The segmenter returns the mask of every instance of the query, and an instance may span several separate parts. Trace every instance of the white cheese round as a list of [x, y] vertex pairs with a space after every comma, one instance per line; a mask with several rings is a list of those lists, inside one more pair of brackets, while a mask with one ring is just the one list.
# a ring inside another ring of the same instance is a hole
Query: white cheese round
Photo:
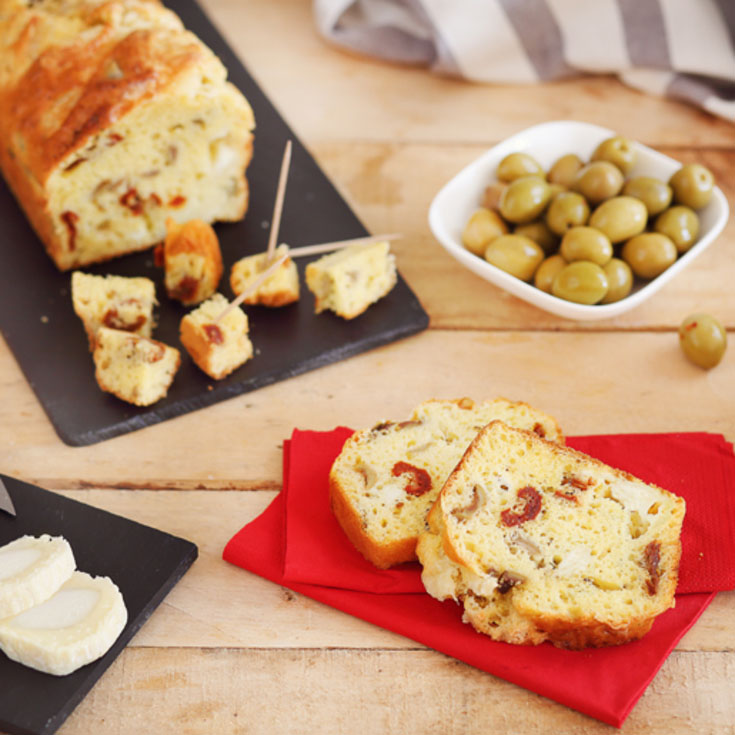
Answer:
[[72, 550], [65, 538], [43, 535], [39, 537], [24, 536], [0, 548], [0, 620], [17, 614], [49, 599], [72, 574], [76, 566]]
[[99, 658], [106, 653], [121, 633], [127, 621], [127, 612], [123, 598], [117, 586], [107, 577], [95, 577], [79, 572], [75, 572], [51, 598], [39, 605], [11, 618], [0, 621], [0, 649], [12, 660], [46, 673], [57, 675], [66, 675]]

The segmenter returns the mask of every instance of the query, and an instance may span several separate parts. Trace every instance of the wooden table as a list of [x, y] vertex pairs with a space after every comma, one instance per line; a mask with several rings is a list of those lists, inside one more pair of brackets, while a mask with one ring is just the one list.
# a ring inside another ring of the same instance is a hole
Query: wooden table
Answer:
[[[71, 448], [60, 442], [4, 342], [0, 341], [0, 470], [197, 542], [201, 557], [60, 731], [63, 735], [129, 733], [442, 733], [598, 733], [612, 728], [407, 640], [279, 587], [221, 561], [221, 551], [229, 537], [268, 505], [281, 486], [281, 444], [294, 428], [328, 429], [340, 424], [364, 428], [385, 417], [401, 417], [426, 397], [506, 397], [528, 401], [557, 417], [567, 434], [707, 430], [735, 439], [735, 345], [718, 368], [708, 373], [689, 365], [679, 352], [675, 328], [689, 312], [714, 312], [735, 336], [735, 227], [731, 223], [717, 242], [646, 304], [617, 319], [591, 323], [568, 322], [531, 307], [460, 268], [434, 241], [427, 224], [427, 205], [444, 182], [493, 143], [529, 125], [552, 119], [577, 119], [606, 125], [685, 161], [700, 161], [711, 167], [732, 203], [735, 199], [735, 128], [688, 106], [636, 94], [611, 78], [592, 78], [535, 87], [478, 86], [353, 57], [328, 46], [315, 33], [308, 0], [206, 0], [205, 6], [239, 55], [371, 231], [406, 233], [395, 247], [400, 269], [432, 317], [430, 329], [418, 336], [141, 431], [86, 448]], [[735, 593], [722, 593], [678, 646], [622, 728], [625, 733], [735, 733]]]

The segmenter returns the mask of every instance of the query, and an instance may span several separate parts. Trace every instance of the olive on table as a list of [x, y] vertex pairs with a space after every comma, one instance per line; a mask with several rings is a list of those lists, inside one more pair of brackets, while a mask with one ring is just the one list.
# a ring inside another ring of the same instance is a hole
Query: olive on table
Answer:
[[545, 218], [549, 229], [557, 235], [562, 236], [572, 227], [583, 225], [587, 222], [590, 212], [589, 206], [585, 198], [577, 192], [567, 191], [558, 194], [552, 199], [547, 209]]
[[542, 167], [533, 157], [526, 153], [520, 152], [516, 152], [507, 155], [502, 159], [497, 168], [496, 175], [499, 180], [505, 182], [511, 182], [519, 178], [531, 175], [544, 177], [545, 173]]
[[531, 239], [541, 246], [545, 253], [551, 253], [558, 247], [559, 239], [549, 228], [547, 224], [542, 220], [536, 220], [536, 221], [524, 224], [518, 225], [513, 230], [514, 234], [522, 235]]
[[632, 141], [625, 137], [621, 136], [613, 136], [601, 142], [594, 151], [591, 157], [591, 161], [597, 161], [601, 160], [610, 162], [613, 164], [625, 174], [629, 173], [636, 161], [637, 157], [637, 152], [635, 146]]
[[497, 238], [490, 243], [485, 252], [485, 258], [488, 262], [506, 272], [524, 281], [530, 281], [538, 267], [544, 259], [544, 252], [538, 244], [529, 238], [514, 234], [507, 234]]
[[552, 283], [552, 294], [565, 300], [588, 305], [596, 304], [604, 297], [608, 289], [608, 280], [602, 268], [597, 264], [586, 261], [577, 261], [567, 265], [559, 271]]
[[646, 207], [649, 217], [655, 216], [670, 206], [673, 196], [673, 192], [670, 186], [665, 182], [653, 177], [641, 176], [627, 180], [622, 190], [622, 194], [634, 197], [640, 199]]
[[714, 176], [706, 167], [700, 164], [686, 164], [673, 174], [668, 183], [673, 191], [674, 201], [696, 210], [705, 207], [711, 199], [714, 187]]
[[681, 348], [689, 360], [700, 367], [707, 369], [714, 367], [721, 361], [727, 346], [727, 335], [725, 330], [717, 319], [707, 313], [697, 313], [686, 317], [680, 325], [678, 331]]
[[502, 193], [498, 208], [501, 214], [506, 221], [518, 224], [530, 222], [538, 218], [545, 209], [549, 201], [551, 194], [548, 183], [543, 178], [536, 176], [526, 176], [517, 179], [510, 183]]
[[557, 184], [567, 188], [571, 187], [575, 177], [584, 164], [580, 157], [575, 154], [571, 153], [562, 156], [553, 164], [547, 175], [548, 181], [553, 184]]
[[664, 272], [677, 259], [677, 250], [672, 240], [664, 234], [647, 232], [637, 235], [628, 240], [623, 247], [621, 253], [622, 258], [631, 268], [636, 276], [646, 279], [652, 279]]
[[656, 219], [654, 225], [654, 230], [668, 236], [674, 243], [679, 253], [684, 253], [696, 242], [699, 232], [699, 219], [697, 214], [689, 207], [682, 205], [675, 205], [661, 213]]
[[608, 237], [598, 229], [586, 226], [580, 226], [569, 229], [562, 239], [560, 247], [560, 254], [568, 263], [581, 260], [588, 261], [604, 266], [613, 256], [613, 247]]
[[633, 283], [633, 275], [630, 267], [622, 260], [618, 258], [613, 258], [602, 267], [608, 280], [608, 290], [606, 294], [599, 303], [604, 304], [613, 303], [621, 300], [629, 295], [631, 291]]
[[479, 256], [483, 256], [488, 244], [494, 239], [508, 232], [508, 228], [506, 224], [497, 212], [484, 208], [480, 208], [471, 215], [462, 233], [462, 242], [466, 249]]
[[567, 261], [559, 254], [555, 254], [548, 257], [539, 265], [534, 276], [534, 285], [539, 289], [547, 293], [551, 293], [553, 281], [557, 274], [567, 265]]
[[609, 238], [612, 243], [622, 242], [640, 233], [645, 229], [648, 216], [646, 207], [640, 200], [629, 196], [619, 196], [610, 199], [599, 205], [592, 213], [588, 221], [588, 225], [601, 231]]
[[591, 205], [596, 205], [619, 194], [624, 184], [624, 177], [620, 169], [608, 161], [596, 161], [588, 164], [579, 170], [572, 183], [571, 189], [583, 195]]

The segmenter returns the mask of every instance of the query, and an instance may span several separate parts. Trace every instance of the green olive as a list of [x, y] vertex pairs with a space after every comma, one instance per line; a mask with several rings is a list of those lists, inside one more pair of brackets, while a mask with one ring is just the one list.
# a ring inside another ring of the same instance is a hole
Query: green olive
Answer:
[[657, 218], [653, 226], [656, 231], [666, 235], [673, 241], [679, 253], [684, 253], [696, 242], [699, 231], [699, 219], [697, 215], [691, 208], [681, 205], [675, 205], [661, 213]]
[[590, 212], [589, 206], [585, 198], [579, 193], [568, 191], [559, 194], [551, 200], [546, 213], [546, 223], [554, 234], [562, 236], [572, 227], [583, 225], [587, 222]]
[[681, 324], [678, 331], [681, 347], [688, 359], [700, 367], [707, 369], [714, 367], [720, 362], [726, 350], [727, 344], [727, 335], [725, 330], [716, 318], [708, 314], [698, 313], [688, 316]]
[[606, 294], [600, 302], [602, 304], [606, 304], [616, 302], [628, 296], [632, 288], [633, 282], [633, 275], [631, 270], [627, 263], [617, 258], [613, 258], [602, 267], [608, 279], [608, 290]]
[[552, 294], [560, 298], [577, 303], [590, 305], [598, 303], [605, 295], [608, 289], [608, 280], [602, 268], [597, 264], [585, 261], [578, 261], [567, 265], [561, 269], [554, 279], [552, 285]]
[[548, 183], [543, 179], [537, 176], [525, 176], [517, 179], [510, 183], [503, 192], [499, 204], [499, 210], [502, 216], [509, 222], [517, 224], [531, 222], [540, 216], [548, 204], [551, 193]]
[[547, 176], [548, 181], [553, 184], [559, 184], [567, 188], [571, 186], [577, 173], [584, 165], [580, 157], [575, 154], [566, 154], [557, 160], [550, 169]]
[[627, 196], [619, 196], [605, 201], [596, 208], [588, 220], [588, 225], [600, 230], [614, 243], [626, 240], [640, 233], [645, 229], [647, 221], [647, 211], [645, 205], [638, 199]]
[[714, 176], [707, 168], [700, 164], [686, 164], [673, 174], [668, 184], [672, 187], [675, 202], [697, 210], [706, 206], [711, 199], [714, 187]]
[[551, 253], [558, 247], [559, 241], [558, 237], [551, 231], [546, 223], [542, 220], [537, 220], [530, 223], [519, 225], [514, 228], [514, 234], [522, 235], [531, 239], [541, 246], [545, 253]]
[[532, 175], [537, 176], [544, 177], [545, 173], [540, 164], [531, 156], [525, 153], [519, 152], [509, 154], [502, 159], [497, 168], [496, 176], [499, 180], [505, 182], [511, 182], [519, 178]]
[[569, 263], [582, 260], [590, 261], [603, 267], [613, 256], [613, 247], [608, 237], [600, 231], [592, 227], [580, 226], [569, 229], [562, 239], [560, 249], [560, 253]]
[[568, 264], [561, 255], [556, 254], [548, 257], [540, 264], [534, 276], [534, 285], [539, 289], [547, 293], [551, 293], [553, 281], [556, 275]]
[[677, 252], [676, 247], [670, 238], [660, 233], [652, 233], [648, 232], [636, 236], [627, 241], [623, 247], [621, 255], [623, 259], [629, 265], [636, 276], [646, 279], [654, 278], [664, 272], [677, 259]]
[[591, 157], [591, 161], [607, 161], [613, 164], [625, 174], [629, 173], [636, 161], [637, 153], [634, 144], [628, 139], [622, 136], [615, 136], [605, 140], [598, 145]]
[[466, 249], [475, 254], [482, 257], [489, 243], [499, 236], [508, 232], [508, 227], [498, 213], [481, 207], [473, 213], [467, 223], [462, 234], [462, 242]]
[[572, 184], [571, 189], [578, 192], [584, 196], [590, 204], [595, 205], [619, 194], [624, 184], [624, 178], [622, 172], [614, 165], [607, 161], [595, 161], [584, 166], [577, 174]]
[[485, 253], [485, 259], [493, 265], [524, 281], [530, 281], [538, 267], [544, 259], [544, 253], [540, 246], [530, 238], [513, 234], [499, 236], [489, 244]]
[[500, 200], [503, 192], [506, 187], [505, 184], [495, 182], [486, 187], [483, 195], [482, 206], [487, 209], [494, 210], [498, 209]]
[[623, 187], [622, 194], [634, 197], [639, 199], [645, 204], [649, 217], [654, 216], [665, 210], [671, 204], [673, 193], [671, 187], [663, 181], [652, 177], [642, 176], [628, 180]]

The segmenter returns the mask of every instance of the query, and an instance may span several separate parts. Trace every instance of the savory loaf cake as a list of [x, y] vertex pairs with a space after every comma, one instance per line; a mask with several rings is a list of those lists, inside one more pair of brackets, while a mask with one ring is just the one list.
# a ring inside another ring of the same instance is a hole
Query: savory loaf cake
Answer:
[[532, 645], [547, 640], [557, 646], [575, 649], [618, 644], [642, 637], [650, 628], [656, 616], [673, 606], [681, 551], [680, 534], [686, 505], [680, 497], [574, 450], [547, 441], [532, 433], [494, 420], [478, 434], [447, 481], [429, 515], [429, 530], [423, 534], [416, 551], [425, 568], [422, 577], [429, 593], [440, 599], [454, 598], [464, 604], [464, 620], [494, 639]]
[[369, 306], [388, 294], [395, 285], [397, 280], [395, 257], [391, 252], [387, 240], [375, 243], [352, 245], [324, 256], [306, 265], [305, 274], [306, 284], [315, 297], [315, 314], [328, 309], [344, 319], [352, 319], [363, 313]]
[[113, 394], [122, 400], [140, 406], [151, 405], [166, 395], [180, 364], [180, 354], [178, 350], [159, 341], [142, 337], [125, 331], [101, 327], [97, 333], [93, 357], [96, 368], [96, 379], [102, 390]]
[[101, 326], [132, 332], [144, 337], [150, 337], [154, 324], [153, 311], [156, 304], [155, 285], [152, 280], [144, 277], [127, 277], [112, 275], [100, 276], [74, 271], [71, 280], [71, 292], [73, 309], [82, 322], [89, 341], [90, 349], [94, 350], [96, 333]]
[[[280, 267], [271, 275], [251, 294], [244, 299], [243, 303], [250, 305], [261, 305], [269, 307], [281, 307], [298, 301], [300, 293], [297, 267], [293, 260], [287, 257]], [[270, 263], [266, 263], [267, 253], [261, 253], [245, 257], [235, 262], [232, 267], [230, 281], [233, 292], [238, 296], [255, 282], [267, 268]], [[288, 245], [282, 244], [275, 249], [272, 260], [277, 260], [288, 253]]]
[[197, 218], [180, 224], [170, 217], [166, 221], [166, 236], [163, 244], [156, 249], [156, 260], [164, 269], [164, 282], [168, 296], [186, 305], [198, 304], [210, 297], [217, 290], [223, 271], [222, 257], [217, 235], [209, 224]]
[[238, 307], [233, 308], [219, 322], [215, 322], [230, 304], [221, 293], [216, 293], [196, 309], [183, 317], [180, 323], [180, 338], [183, 345], [198, 367], [213, 379], [222, 379], [249, 360], [253, 354], [253, 345], [248, 335], [249, 327], [248, 316]]
[[0, 0], [0, 167], [5, 178], [56, 265], [65, 270], [146, 248], [164, 239], [166, 218], [174, 214], [179, 222], [196, 218], [206, 221], [241, 219], [247, 209], [248, 189], [244, 173], [252, 153], [253, 112], [242, 94], [226, 80], [226, 70], [216, 56], [182, 25], [178, 17], [155, 0]]
[[563, 442], [562, 432], [553, 418], [523, 403], [499, 399], [476, 403], [467, 397], [459, 400], [430, 400], [418, 405], [408, 420], [383, 422], [368, 430], [359, 431], [349, 438], [331, 468], [329, 478], [331, 506], [338, 521], [353, 545], [374, 565], [381, 568], [416, 559], [416, 542], [425, 525], [425, 517], [447, 478], [479, 430], [490, 421], [497, 419], [532, 430], [555, 441]]

